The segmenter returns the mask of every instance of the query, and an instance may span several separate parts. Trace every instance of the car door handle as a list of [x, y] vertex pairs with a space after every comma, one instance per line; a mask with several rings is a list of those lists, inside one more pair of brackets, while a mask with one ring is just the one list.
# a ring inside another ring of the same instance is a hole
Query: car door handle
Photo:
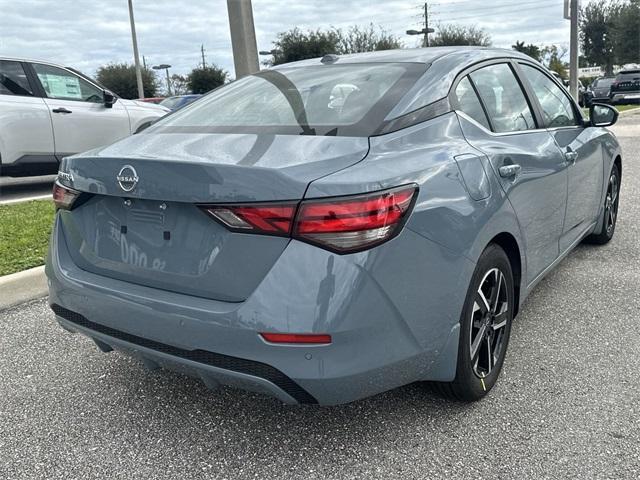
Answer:
[[72, 113], [72, 111], [67, 109], [63, 107], [59, 107], [52, 110], [53, 113], [61, 113], [65, 114]]
[[566, 160], [569, 164], [573, 164], [577, 161], [578, 153], [572, 150], [569, 149], [564, 152], [564, 156]]
[[499, 168], [499, 173], [501, 177], [508, 178], [517, 176], [518, 174], [521, 170], [521, 166], [517, 164], [512, 164], [508, 165], [504, 165], [500, 167]]

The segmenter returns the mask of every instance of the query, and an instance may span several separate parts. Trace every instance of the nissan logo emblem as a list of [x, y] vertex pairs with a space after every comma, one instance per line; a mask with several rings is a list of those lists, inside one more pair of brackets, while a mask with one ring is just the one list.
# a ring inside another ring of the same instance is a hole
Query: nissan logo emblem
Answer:
[[124, 165], [120, 170], [116, 178], [121, 189], [126, 192], [131, 192], [136, 186], [138, 182], [139, 178], [136, 171], [133, 166], [128, 165]]

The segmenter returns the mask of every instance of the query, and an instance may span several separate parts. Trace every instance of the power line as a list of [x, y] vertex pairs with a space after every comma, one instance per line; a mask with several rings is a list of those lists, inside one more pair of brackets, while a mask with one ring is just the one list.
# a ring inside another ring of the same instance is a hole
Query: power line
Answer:
[[[480, 11], [485, 12], [489, 10], [494, 10], [498, 9], [501, 10], [504, 8], [519, 8], [522, 6], [531, 5], [544, 6], [546, 2], [534, 1], [529, 1], [527, 2], [518, 2], [518, 4], [509, 3], [507, 4], [493, 5], [485, 7], [473, 8], [468, 9], [464, 8], [459, 8], [459, 11], [466, 13], [472, 11]], [[562, 5], [556, 1], [547, 1], [546, 4], [551, 5], [553, 4]], [[448, 11], [444, 13], [449, 13]]]
[[[454, 15], [451, 20], [454, 21], [479, 18], [491, 16], [496, 16], [495, 11], [490, 13], [484, 13], [466, 16], [459, 17]], [[525, 11], [539, 10], [541, 6], [545, 6], [545, 4], [541, 2], [536, 7], [520, 8], [513, 10], [503, 11], [499, 12], [502, 13], [513, 14]], [[442, 15], [437, 13], [434, 15]]]

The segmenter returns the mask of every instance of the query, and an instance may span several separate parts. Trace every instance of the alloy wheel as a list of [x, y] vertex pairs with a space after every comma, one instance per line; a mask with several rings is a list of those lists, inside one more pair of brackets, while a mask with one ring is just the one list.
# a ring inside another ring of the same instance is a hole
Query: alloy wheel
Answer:
[[619, 183], [617, 175], [613, 172], [610, 177], [605, 202], [605, 217], [607, 235], [611, 235], [612, 232], [615, 226], [617, 216], [618, 204]]
[[509, 307], [508, 286], [502, 271], [497, 268], [493, 268], [485, 274], [475, 295], [472, 313], [470, 333], [470, 356], [473, 370], [476, 376], [483, 378], [487, 377], [493, 370], [503, 353], [503, 349], [505, 332], [509, 318]]

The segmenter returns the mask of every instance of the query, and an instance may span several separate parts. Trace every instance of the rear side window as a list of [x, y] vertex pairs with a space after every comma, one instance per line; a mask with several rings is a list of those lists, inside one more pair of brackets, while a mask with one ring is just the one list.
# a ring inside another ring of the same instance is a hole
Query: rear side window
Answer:
[[482, 125], [489, 130], [491, 129], [481, 103], [467, 76], [458, 83], [454, 93], [457, 104], [457, 108], [464, 113]]
[[579, 125], [579, 122], [574, 112], [571, 101], [565, 89], [560, 87], [541, 71], [529, 65], [521, 64], [522, 69], [524, 76], [528, 79], [541, 106], [546, 127], [558, 127]]
[[5, 95], [13, 95], [32, 96], [33, 92], [29, 84], [26, 74], [22, 65], [20, 62], [0, 60], [0, 94]]
[[470, 77], [477, 89], [490, 118], [494, 131], [498, 133], [528, 130], [536, 128], [536, 126], [532, 112], [522, 89], [509, 65], [505, 64], [495, 64], [480, 69], [471, 73]]

